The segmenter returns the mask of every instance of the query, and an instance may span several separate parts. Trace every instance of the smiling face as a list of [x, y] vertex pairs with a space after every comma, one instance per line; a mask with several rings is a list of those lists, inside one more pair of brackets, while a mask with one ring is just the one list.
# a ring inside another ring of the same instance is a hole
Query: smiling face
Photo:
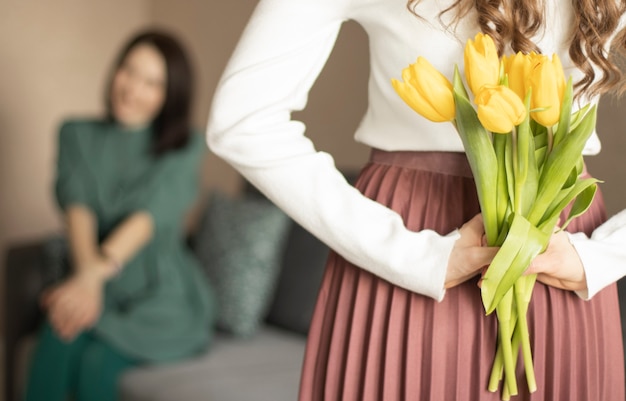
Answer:
[[167, 69], [165, 59], [153, 45], [143, 43], [136, 46], [129, 52], [117, 70], [113, 78], [110, 97], [112, 114], [117, 122], [127, 128], [141, 128], [151, 123], [161, 110], [165, 101], [166, 91]]

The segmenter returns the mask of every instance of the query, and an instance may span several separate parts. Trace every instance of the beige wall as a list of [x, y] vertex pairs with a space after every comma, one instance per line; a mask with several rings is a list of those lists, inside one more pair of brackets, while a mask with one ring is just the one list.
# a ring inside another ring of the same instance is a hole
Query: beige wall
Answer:
[[588, 158], [588, 166], [591, 173], [596, 177], [604, 181], [600, 186], [605, 199], [609, 215], [615, 214], [626, 207], [626, 97], [619, 100], [611, 96], [605, 96], [601, 101], [598, 113], [598, 132], [602, 140], [603, 148], [599, 155]]

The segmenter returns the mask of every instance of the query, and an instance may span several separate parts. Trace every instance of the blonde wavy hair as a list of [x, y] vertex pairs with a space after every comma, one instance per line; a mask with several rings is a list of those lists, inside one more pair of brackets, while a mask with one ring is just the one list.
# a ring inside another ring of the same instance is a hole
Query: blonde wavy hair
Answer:
[[[573, 31], [569, 48], [569, 55], [577, 67], [584, 73], [584, 77], [575, 84], [578, 94], [597, 95], [611, 91], [622, 94], [626, 91], [626, 84], [619, 66], [621, 60], [626, 58], [626, 29], [617, 32], [621, 15], [626, 11], [626, 0], [572, 0], [574, 11]], [[473, 9], [477, 11], [479, 25], [483, 33], [492, 36], [501, 54], [508, 43], [515, 52], [520, 51], [526, 53], [533, 51], [540, 53], [541, 49], [530, 39], [544, 26], [544, 0], [456, 0], [451, 6], [440, 13], [440, 17], [449, 12], [454, 12], [452, 25], [456, 23]], [[407, 6], [416, 16], [415, 6], [423, 0], [408, 0]], [[606, 46], [613, 36], [612, 50], [609, 55], [605, 50]], [[602, 72], [602, 76], [597, 79], [592, 65], [597, 66]]]

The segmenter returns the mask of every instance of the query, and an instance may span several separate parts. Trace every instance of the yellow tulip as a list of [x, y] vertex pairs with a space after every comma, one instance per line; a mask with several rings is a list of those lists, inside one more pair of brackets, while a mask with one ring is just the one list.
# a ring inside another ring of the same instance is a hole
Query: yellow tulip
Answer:
[[466, 80], [472, 92], [476, 95], [480, 90], [483, 85], [497, 85], [500, 77], [500, 61], [498, 55], [497, 49], [493, 40], [489, 35], [478, 33], [473, 41], [469, 38], [466, 44], [464, 54], [464, 64]]
[[532, 89], [530, 109], [543, 109], [531, 113], [531, 117], [537, 122], [542, 125], [548, 127], [552, 126], [558, 122], [560, 116], [561, 102], [564, 94], [565, 82], [563, 70], [558, 56], [555, 55], [551, 61], [547, 56], [540, 56], [534, 59], [529, 76], [529, 85]]
[[477, 116], [482, 125], [488, 130], [494, 133], [504, 134], [512, 131], [514, 127], [522, 123], [526, 116], [526, 109], [523, 103], [517, 94], [507, 87], [502, 85], [484, 85], [475, 98], [475, 102], [477, 105]]
[[503, 57], [504, 65], [504, 70], [508, 77], [508, 86], [523, 100], [525, 98], [528, 87], [528, 76], [532, 66], [532, 62], [534, 54], [525, 54], [518, 52], [519, 53], [506, 57], [508, 56]]
[[433, 122], [443, 122], [452, 121], [455, 117], [455, 108], [452, 85], [450, 81], [430, 64], [424, 57], [418, 57], [416, 62], [403, 69], [402, 74], [403, 83], [393, 78], [392, 84], [395, 90], [408, 105], [419, 114]]
[[564, 72], [561, 61], [557, 54], [553, 54], [552, 59], [552, 64], [555, 71], [556, 77], [557, 90], [559, 95], [560, 102], [562, 102], [566, 87], [566, 82]]

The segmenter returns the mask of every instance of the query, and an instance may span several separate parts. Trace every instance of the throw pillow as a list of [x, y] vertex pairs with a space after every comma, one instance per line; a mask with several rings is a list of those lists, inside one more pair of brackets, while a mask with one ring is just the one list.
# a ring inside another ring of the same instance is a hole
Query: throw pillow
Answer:
[[329, 248], [323, 243], [295, 222], [291, 227], [283, 260], [283, 266], [270, 310], [266, 320], [270, 323], [289, 330], [306, 335], [309, 329], [310, 321], [312, 317], [329, 252]]
[[250, 336], [255, 332], [266, 314], [273, 295], [280, 269], [284, 245], [290, 220], [284, 213], [268, 200], [257, 196], [244, 196], [232, 198], [215, 191], [209, 199], [209, 204], [199, 226], [193, 243], [195, 251], [215, 289], [218, 303], [218, 329], [240, 337]]

